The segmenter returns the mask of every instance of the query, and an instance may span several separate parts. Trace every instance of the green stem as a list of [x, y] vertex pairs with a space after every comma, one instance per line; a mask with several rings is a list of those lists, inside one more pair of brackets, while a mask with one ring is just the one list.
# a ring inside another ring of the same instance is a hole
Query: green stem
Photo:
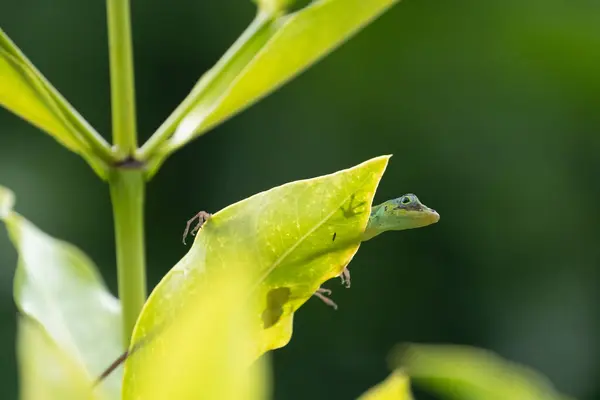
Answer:
[[134, 81], [130, 12], [130, 5], [129, 0], [107, 0], [107, 11], [109, 42], [111, 86], [112, 119], [113, 129], [113, 139], [119, 159], [134, 155], [137, 145], [137, 133], [136, 129]]
[[122, 307], [124, 344], [128, 345], [137, 319], [146, 298], [145, 248], [144, 237], [144, 220], [143, 215], [145, 192], [145, 181], [142, 170], [133, 170], [122, 169], [113, 171], [109, 179], [114, 218], [118, 276], [118, 289]]
[[116, 158], [123, 164], [114, 167], [110, 174], [109, 181], [114, 218], [117, 261], [119, 295], [122, 307], [124, 344], [128, 345], [137, 319], [146, 298], [146, 286], [144, 228], [144, 219], [145, 181], [142, 169], [137, 167], [134, 159], [137, 142], [132, 45], [129, 0], [107, 0], [107, 7], [111, 84], [111, 96], [114, 150]]

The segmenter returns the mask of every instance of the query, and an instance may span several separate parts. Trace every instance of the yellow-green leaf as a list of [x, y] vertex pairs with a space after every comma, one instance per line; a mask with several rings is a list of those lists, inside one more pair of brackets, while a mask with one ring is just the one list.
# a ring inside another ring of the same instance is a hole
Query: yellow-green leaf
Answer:
[[508, 399], [531, 400], [568, 400], [566, 396], [559, 394], [547, 379], [531, 369], [503, 359], [492, 352], [467, 346], [449, 345], [409, 345], [402, 355], [402, 362], [405, 366], [412, 380], [436, 393], [458, 400], [504, 400]]
[[[225, 270], [243, 269], [250, 282], [239, 292], [246, 300], [238, 304], [242, 310], [248, 303], [255, 304], [251, 313], [251, 325], [258, 335], [253, 344], [251, 360], [255, 359], [267, 351], [284, 346], [291, 338], [293, 313], [310, 298], [323, 282], [340, 274], [358, 249], [362, 234], [366, 228], [375, 191], [388, 162], [389, 156], [375, 158], [349, 169], [321, 177], [289, 183], [258, 194], [230, 206], [213, 215], [199, 232], [190, 250], [156, 287], [146, 303], [134, 330], [132, 343], [141, 343], [150, 338], [143, 346], [152, 352], [161, 335], [160, 331], [178, 319], [182, 309], [194, 306], [193, 298], [196, 293], [210, 292], [216, 278]], [[135, 368], [128, 365], [124, 379], [127, 388], [129, 379], [135, 379]], [[182, 346], [182, 343], [169, 343], [170, 346]], [[164, 352], [162, 343], [156, 351]], [[135, 363], [135, 356], [129, 362]]]
[[270, 384], [266, 360], [262, 359], [249, 369], [254, 354], [257, 331], [252, 322], [252, 308], [245, 290], [249, 283], [243, 266], [232, 265], [211, 275], [211, 282], [201, 290], [189, 293], [186, 304], [171, 323], [165, 327], [150, 345], [142, 348], [131, 356], [126, 363], [122, 399], [127, 400], [140, 399], [149, 400], [182, 399], [224, 400], [268, 400]]
[[375, 386], [361, 396], [358, 400], [414, 400], [410, 390], [410, 382], [408, 377], [403, 370], [398, 369], [393, 372], [386, 380]]
[[[0, 186], [0, 218], [4, 221], [11, 239], [18, 253], [19, 258], [14, 281], [14, 298], [19, 311], [40, 326], [45, 332], [48, 341], [52, 341], [56, 351], [62, 351], [66, 355], [58, 357], [76, 363], [90, 384], [122, 351], [120, 303], [107, 290], [94, 264], [82, 251], [70, 244], [47, 235], [9, 207], [1, 206], [11, 202], [12, 194], [8, 189]], [[118, 372], [105, 382], [100, 389], [110, 398], [117, 398], [120, 391], [120, 378]], [[19, 364], [36, 362], [35, 353], [27, 352], [22, 354], [33, 359], [19, 359]], [[52, 383], [56, 388], [63, 384], [66, 389], [71, 382], [58, 380]], [[28, 339], [25, 337], [19, 339], [24, 347]], [[46, 382], [42, 381], [38, 383], [41, 391]]]
[[151, 159], [149, 175], [153, 174], [162, 160], [178, 148], [272, 92], [326, 55], [400, 0], [319, 0], [294, 13], [282, 15], [280, 2], [263, 1], [258, 4], [262, 6], [253, 22], [217, 63], [214, 67], [201, 78], [188, 96], [142, 148], [141, 157]]
[[178, 146], [194, 133], [201, 133], [228, 118], [274, 90], [317, 61], [399, 0], [323, 0], [314, 2], [300, 11], [277, 19], [270, 39], [239, 73], [215, 103], [208, 108], [200, 107], [191, 112], [180, 124], [172, 140], [173, 146]]
[[60, 143], [70, 150], [83, 156], [101, 177], [105, 178], [106, 174], [104, 162], [110, 159], [110, 150], [108, 145], [44, 77], [0, 28], [0, 105], [11, 111], [49, 134]]

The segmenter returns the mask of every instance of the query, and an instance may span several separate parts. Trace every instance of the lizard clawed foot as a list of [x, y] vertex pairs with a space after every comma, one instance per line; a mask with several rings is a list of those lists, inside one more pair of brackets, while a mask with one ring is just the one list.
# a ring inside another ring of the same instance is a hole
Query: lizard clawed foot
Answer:
[[186, 244], [185, 240], [187, 236], [190, 231], [190, 227], [194, 220], [198, 219], [198, 223], [196, 225], [191, 231], [191, 235], [194, 236], [203, 225], [207, 221], [211, 218], [211, 214], [204, 211], [201, 211], [195, 215], [189, 220], [187, 222], [186, 227], [183, 234], [183, 243]]
[[317, 297], [322, 300], [325, 304], [334, 308], [334, 310], [337, 310], [338, 308], [337, 304], [327, 296], [332, 294], [331, 290], [324, 288], [319, 288], [313, 295]]
[[348, 268], [346, 266], [339, 276], [341, 280], [342, 285], [345, 285], [346, 288], [350, 288], [351, 284], [350, 273]]

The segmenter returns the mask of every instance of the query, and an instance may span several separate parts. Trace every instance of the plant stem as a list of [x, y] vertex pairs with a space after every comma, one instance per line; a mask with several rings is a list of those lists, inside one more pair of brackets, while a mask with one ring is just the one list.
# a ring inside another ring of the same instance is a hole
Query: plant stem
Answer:
[[130, 14], [130, 5], [129, 0], [107, 0], [107, 11], [109, 42], [112, 117], [113, 131], [113, 139], [119, 159], [133, 155], [137, 147], [137, 138], [135, 109], [134, 79]]
[[145, 249], [144, 236], [144, 218], [143, 214], [145, 193], [145, 181], [142, 170], [134, 170], [120, 169], [113, 171], [109, 179], [115, 226], [115, 233], [118, 276], [118, 289], [122, 307], [124, 344], [128, 346], [135, 323], [146, 299]]
[[117, 261], [119, 295], [122, 307], [124, 344], [128, 346], [135, 323], [146, 299], [146, 286], [144, 228], [144, 219], [145, 181], [142, 168], [137, 168], [134, 160], [137, 142], [132, 45], [129, 0], [107, 0], [107, 11], [109, 42], [113, 136], [115, 156], [123, 165], [115, 165], [110, 174], [109, 181], [114, 218]]

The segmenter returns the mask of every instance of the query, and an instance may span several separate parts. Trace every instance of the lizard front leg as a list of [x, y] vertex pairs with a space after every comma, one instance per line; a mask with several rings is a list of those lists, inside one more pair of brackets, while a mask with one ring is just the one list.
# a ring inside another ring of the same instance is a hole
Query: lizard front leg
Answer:
[[207, 221], [210, 219], [211, 215], [209, 212], [201, 211], [195, 215], [189, 220], [187, 222], [186, 227], [183, 234], [183, 243], [186, 244], [185, 240], [187, 236], [190, 231], [190, 227], [194, 220], [198, 219], [198, 223], [196, 225], [191, 231], [191, 235], [194, 236], [203, 225]]
[[322, 300], [325, 304], [334, 308], [334, 310], [337, 310], [338, 308], [337, 304], [331, 299], [327, 296], [331, 295], [331, 290], [324, 288], [319, 288], [313, 295], [317, 297]]
[[[337, 310], [338, 306], [332, 299], [326, 296], [331, 295], [331, 290], [320, 287], [313, 295], [322, 300], [324, 303], [332, 307]], [[349, 270], [346, 265], [340, 275], [338, 275], [341, 279], [342, 283], [346, 288], [350, 288], [350, 274]]]
[[345, 285], [346, 288], [350, 288], [351, 284], [350, 273], [347, 265], [339, 276], [338, 274], [338, 277], [340, 277], [342, 285]]

